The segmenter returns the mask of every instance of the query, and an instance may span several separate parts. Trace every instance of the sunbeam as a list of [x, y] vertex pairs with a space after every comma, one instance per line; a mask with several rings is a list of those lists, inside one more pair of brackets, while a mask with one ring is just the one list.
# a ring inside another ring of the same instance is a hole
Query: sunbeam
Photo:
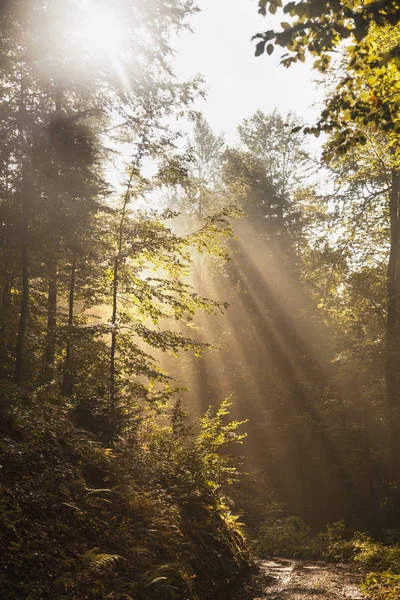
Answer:
[[[2, 559], [0, 598], [104, 600], [114, 598], [207, 600], [233, 597], [353, 597], [400, 598], [400, 141], [399, 1], [242, 0], [0, 0], [0, 551]], [[304, 109], [317, 96], [306, 84], [313, 68], [325, 81], [318, 91], [322, 106]]]
[[123, 22], [121, 14], [114, 10], [111, 4], [106, 5], [90, 0], [82, 0], [82, 5], [83, 19], [80, 28], [74, 30], [78, 38], [77, 43], [81, 45], [98, 59], [102, 60], [111, 66], [126, 91], [130, 91], [131, 87], [130, 82], [125, 70], [122, 56], [127, 39], [127, 24]]

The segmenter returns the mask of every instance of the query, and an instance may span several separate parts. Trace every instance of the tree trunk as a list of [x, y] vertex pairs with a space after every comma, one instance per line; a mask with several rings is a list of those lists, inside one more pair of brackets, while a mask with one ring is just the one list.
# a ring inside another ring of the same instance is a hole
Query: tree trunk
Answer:
[[14, 379], [17, 384], [20, 384], [22, 379], [22, 371], [24, 352], [24, 347], [29, 304], [29, 276], [28, 253], [29, 234], [28, 225], [27, 188], [26, 184], [27, 172], [26, 164], [23, 164], [22, 169], [21, 196], [21, 263], [22, 289], [20, 309], [20, 316], [18, 328], [16, 347], [16, 355]]
[[74, 303], [75, 287], [76, 273], [77, 257], [75, 254], [74, 256], [71, 268], [71, 274], [69, 296], [69, 305], [68, 326], [67, 337], [66, 356], [64, 366], [63, 377], [61, 389], [62, 394], [66, 396], [71, 397], [73, 393], [73, 369], [71, 336], [73, 324], [74, 310]]
[[117, 331], [116, 332], [117, 310], [118, 280], [120, 250], [115, 258], [113, 276], [113, 300], [112, 311], [111, 328], [112, 326], [111, 335], [110, 362], [109, 391], [109, 398], [107, 412], [107, 445], [110, 445], [114, 441], [116, 422], [116, 364], [115, 366], [116, 353]]
[[30, 291], [29, 272], [29, 231], [28, 198], [28, 158], [26, 154], [26, 148], [27, 140], [25, 139], [26, 117], [25, 86], [24, 75], [21, 73], [18, 121], [19, 140], [22, 148], [21, 159], [20, 207], [21, 225], [21, 234], [20, 238], [21, 246], [21, 268], [22, 290], [20, 308], [20, 315], [17, 334], [15, 366], [14, 377], [15, 383], [20, 384], [23, 376], [23, 369], [24, 349], [29, 306], [29, 295]]
[[53, 259], [50, 264], [49, 284], [48, 293], [47, 331], [47, 336], [45, 354], [45, 381], [49, 382], [53, 380], [54, 376], [56, 345], [57, 306], [57, 260]]
[[399, 214], [400, 173], [393, 169], [392, 174], [392, 183], [389, 206], [390, 218], [390, 252], [387, 273], [387, 341], [386, 366], [386, 383], [388, 410], [389, 438], [389, 479], [392, 493], [393, 513], [393, 526], [397, 525], [399, 516], [397, 516], [400, 498], [397, 489], [400, 483], [400, 361], [399, 318], [398, 310], [399, 298]]
[[[48, 304], [47, 321], [47, 336], [45, 354], [45, 381], [49, 382], [54, 379], [55, 371], [56, 338], [57, 316], [57, 246], [54, 249], [54, 257], [50, 258], [49, 271]], [[57, 118], [60, 118], [62, 114], [62, 87], [58, 84], [55, 90], [55, 113]]]
[[0, 356], [1, 364], [5, 367], [6, 362], [8, 353], [9, 343], [8, 334], [9, 336], [8, 318], [9, 320], [9, 312], [11, 305], [11, 298], [12, 278], [10, 274], [6, 272], [5, 281], [3, 285], [2, 296], [1, 310], [0, 323], [0, 340], [1, 338]]
[[118, 297], [119, 279], [120, 263], [122, 255], [123, 239], [125, 221], [130, 195], [131, 188], [136, 170], [133, 163], [123, 203], [117, 236], [117, 252], [114, 260], [112, 290], [112, 306], [111, 329], [110, 365], [109, 376], [109, 387], [107, 413], [106, 438], [107, 445], [111, 445], [115, 438], [117, 427], [117, 410], [116, 387], [116, 360], [117, 330], [116, 326], [118, 310]]
[[305, 468], [302, 445], [300, 438], [300, 434], [296, 426], [296, 431], [294, 432], [295, 450], [297, 458], [297, 462], [298, 484], [299, 484], [298, 491], [299, 492], [298, 499], [298, 505], [299, 513], [306, 522], [310, 522], [308, 521], [309, 516], [307, 510], [306, 492], [305, 475]]

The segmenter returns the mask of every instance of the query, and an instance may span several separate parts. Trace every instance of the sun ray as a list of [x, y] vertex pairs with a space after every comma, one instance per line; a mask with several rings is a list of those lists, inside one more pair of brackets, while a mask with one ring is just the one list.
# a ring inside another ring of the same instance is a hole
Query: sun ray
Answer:
[[126, 91], [131, 91], [131, 85], [128, 77], [123, 65], [122, 57], [126, 33], [126, 28], [121, 21], [121, 16], [112, 10], [112, 5], [105, 7], [100, 5], [93, 0], [82, 0], [82, 9], [84, 17], [82, 25], [79, 31], [79, 36], [81, 39], [81, 43], [102, 60], [109, 63], [110, 67], [115, 73]]

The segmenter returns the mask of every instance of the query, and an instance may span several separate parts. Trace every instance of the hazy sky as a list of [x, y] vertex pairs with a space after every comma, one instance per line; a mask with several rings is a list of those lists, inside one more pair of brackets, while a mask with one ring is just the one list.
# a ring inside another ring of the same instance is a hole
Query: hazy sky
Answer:
[[258, 108], [270, 113], [275, 107], [284, 115], [291, 109], [304, 118], [312, 121], [316, 114], [316, 109], [310, 106], [321, 97], [321, 91], [317, 89], [313, 81], [318, 76], [305, 64], [294, 65], [288, 69], [279, 65], [279, 52], [270, 56], [254, 57], [254, 42], [250, 41], [252, 34], [272, 28], [277, 19], [273, 17], [262, 18], [257, 12], [257, 0], [198, 0], [202, 11], [191, 21], [194, 33], [184, 32], [173, 45], [177, 51], [175, 71], [182, 78], [188, 78], [200, 73], [204, 76], [208, 90], [207, 102], [198, 104], [215, 132], [226, 132], [229, 143], [233, 141], [236, 126], [244, 117], [249, 116]]

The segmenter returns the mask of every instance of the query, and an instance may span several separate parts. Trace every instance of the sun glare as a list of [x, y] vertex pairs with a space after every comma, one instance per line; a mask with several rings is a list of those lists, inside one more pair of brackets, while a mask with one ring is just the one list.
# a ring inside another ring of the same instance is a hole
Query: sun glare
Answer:
[[105, 65], [109, 65], [126, 90], [130, 91], [130, 83], [125, 71], [123, 63], [123, 55], [124, 41], [126, 34], [126, 29], [121, 19], [121, 15], [114, 10], [111, 4], [107, 5], [101, 5], [94, 0], [82, 0], [81, 5], [83, 13], [82, 27], [80, 28], [78, 45], [85, 47], [89, 54], [92, 54], [95, 62], [99, 61]]
[[82, 5], [86, 17], [82, 33], [88, 46], [97, 53], [103, 53], [115, 57], [121, 49], [121, 42], [123, 35], [123, 29], [114, 11], [100, 7], [92, 0], [83, 0]]

